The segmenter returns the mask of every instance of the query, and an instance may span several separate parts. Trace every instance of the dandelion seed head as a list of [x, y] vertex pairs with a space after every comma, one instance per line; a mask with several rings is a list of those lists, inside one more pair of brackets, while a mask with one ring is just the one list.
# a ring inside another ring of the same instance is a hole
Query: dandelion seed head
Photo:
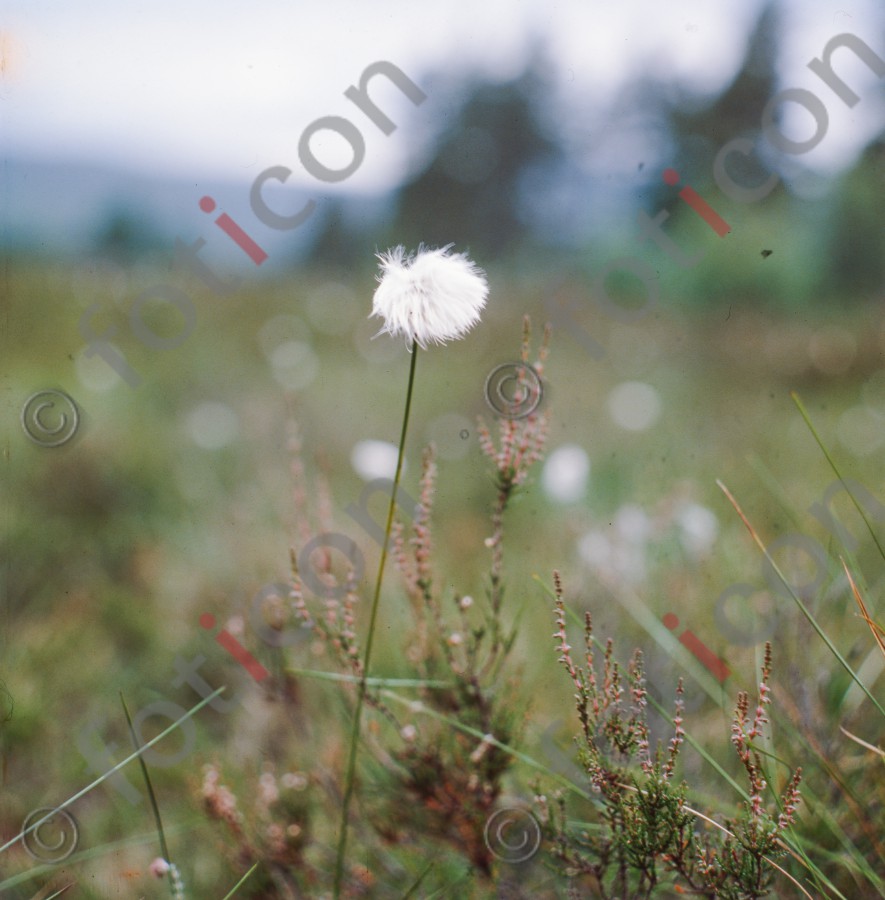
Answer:
[[398, 246], [385, 253], [378, 254], [381, 270], [378, 287], [374, 295], [372, 316], [380, 316], [385, 322], [379, 334], [402, 335], [410, 346], [414, 342], [425, 350], [428, 343], [443, 344], [447, 341], [461, 338], [478, 322], [488, 294], [488, 285], [484, 273], [463, 253], [450, 253], [451, 245], [433, 250], [420, 247], [415, 255], [407, 256], [404, 247]]

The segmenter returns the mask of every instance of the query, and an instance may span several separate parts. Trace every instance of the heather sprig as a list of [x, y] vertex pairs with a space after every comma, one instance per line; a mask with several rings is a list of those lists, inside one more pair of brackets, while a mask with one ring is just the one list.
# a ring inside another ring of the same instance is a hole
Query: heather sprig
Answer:
[[[506, 509], [516, 489], [527, 481], [532, 466], [541, 459], [549, 430], [549, 414], [536, 408], [527, 415], [519, 418], [500, 417], [498, 427], [498, 446], [496, 447], [489, 427], [480, 416], [478, 423], [478, 435], [481, 450], [493, 464], [495, 472], [496, 496], [491, 520], [492, 533], [484, 542], [492, 554], [489, 595], [491, 611], [490, 622], [493, 650], [497, 651], [502, 641], [509, 643], [511, 639], [504, 640], [498, 623], [504, 594], [503, 572], [504, 518]], [[539, 378], [543, 376], [545, 362], [548, 354], [551, 329], [549, 323], [545, 327], [539, 351], [532, 367]], [[531, 321], [526, 315], [523, 321], [523, 333], [520, 356], [523, 365], [529, 365], [531, 334]], [[529, 390], [523, 385], [517, 389]]]
[[675, 769], [684, 740], [682, 682], [678, 682], [673, 734], [665, 752], [660, 742], [652, 756], [646, 715], [647, 699], [641, 653], [636, 650], [627, 670], [626, 683], [609, 638], [604, 647], [601, 671], [597, 671], [591, 614], [584, 614], [585, 664], [576, 664], [566, 633], [566, 610], [560, 573], [554, 573], [556, 652], [572, 683], [581, 732], [577, 738], [579, 759], [598, 798], [596, 820], [575, 827], [568, 824], [564, 796], [558, 792], [552, 805], [536, 787], [536, 804], [554, 857], [573, 888], [583, 887], [604, 898], [650, 897], [661, 890], [687, 891], [707, 897], [754, 898], [766, 896], [773, 878], [773, 860], [784, 852], [780, 835], [792, 824], [799, 801], [800, 770], [791, 775], [781, 797], [776, 820], [767, 810], [763, 796], [767, 785], [757, 744], [768, 721], [765, 709], [770, 703], [771, 648], [767, 645], [756, 708], [751, 716], [748, 695], [743, 691], [737, 699], [731, 738], [750, 781], [750, 798], [741, 814], [719, 827], [721, 835], [715, 842], [695, 830], [699, 814], [687, 804], [688, 784], [676, 782]]
[[[484, 737], [449, 728], [442, 720], [409, 721], [399, 731], [403, 746], [392, 754], [400, 768], [397, 796], [404, 791], [417, 805], [390, 804], [383, 821], [395, 823], [403, 832], [419, 823], [421, 833], [454, 844], [484, 876], [491, 876], [495, 860], [483, 831], [502, 789], [502, 778], [512, 765], [512, 756], [498, 745], [511, 745], [521, 734], [523, 713], [515, 681], [499, 677], [513, 639], [501, 640], [504, 512], [512, 492], [527, 479], [531, 466], [542, 456], [546, 430], [546, 416], [534, 412], [520, 421], [501, 421], [501, 452], [492, 451], [488, 429], [481, 425], [480, 441], [493, 464], [499, 493], [492, 514], [493, 538], [485, 543], [492, 548], [489, 601], [485, 607], [470, 594], [451, 591], [432, 569], [433, 547], [431, 518], [438, 471], [433, 444], [423, 453], [419, 504], [409, 529], [398, 523], [394, 531], [394, 558], [401, 573], [417, 627], [407, 657], [416, 660], [421, 673], [434, 683], [418, 690], [423, 705]], [[522, 358], [529, 359], [530, 321], [526, 318], [523, 331]], [[548, 328], [536, 367], [542, 369], [549, 340]], [[436, 686], [440, 677], [450, 686]]]
[[[434, 710], [483, 736], [479, 738], [419, 714], [394, 716], [381, 699], [376, 680], [366, 678], [354, 622], [359, 600], [352, 569], [317, 551], [312, 562], [315, 576], [330, 589], [330, 596], [307, 600], [296, 553], [291, 552], [292, 574], [290, 596], [292, 609], [303, 625], [309, 625], [357, 690], [365, 683], [365, 702], [382, 712], [395, 729], [396, 745], [391, 749], [376, 729], [369, 729], [365, 739], [380, 761], [390, 764], [396, 786], [391, 793], [392, 801], [379, 811], [368, 799], [363, 805], [379, 835], [394, 843], [409, 841], [417, 834], [451, 844], [484, 876], [491, 877], [495, 863], [483, 830], [502, 792], [502, 779], [512, 765], [513, 757], [503, 748], [518, 740], [524, 721], [516, 680], [503, 681], [497, 674], [510, 648], [505, 641], [490, 641], [490, 634], [501, 634], [501, 607], [476, 603], [470, 594], [454, 592], [434, 570], [433, 508], [438, 472], [435, 447], [431, 444], [423, 450], [418, 506], [408, 526], [396, 521], [391, 528], [391, 554], [402, 575], [414, 623], [414, 632], [406, 635], [405, 657], [416, 669], [420, 710]], [[537, 432], [538, 415], [528, 423], [535, 445], [531, 453], [523, 452], [516, 464], [521, 484], [542, 451], [543, 433]], [[300, 462], [293, 472], [297, 477], [296, 496], [306, 507], [305, 472]], [[298, 519], [318, 522], [318, 526], [331, 531], [332, 522], [301, 507]], [[497, 533], [503, 538], [503, 505], [494, 510]], [[355, 879], [342, 874], [341, 889], [358, 889]], [[504, 558], [500, 551], [493, 556], [493, 571], [500, 575]]]
[[258, 872], [246, 890], [250, 896], [304, 896], [303, 889], [316, 880], [316, 874], [303, 856], [311, 838], [310, 778], [301, 771], [288, 771], [278, 776], [272, 763], [266, 763], [255, 782], [244, 786], [252, 799], [250, 804], [241, 803], [233, 789], [223, 781], [221, 768], [215, 762], [203, 766], [203, 778], [200, 790], [203, 807], [209, 818], [221, 823], [229, 835], [225, 845], [229, 859], [237, 870], [258, 865]]

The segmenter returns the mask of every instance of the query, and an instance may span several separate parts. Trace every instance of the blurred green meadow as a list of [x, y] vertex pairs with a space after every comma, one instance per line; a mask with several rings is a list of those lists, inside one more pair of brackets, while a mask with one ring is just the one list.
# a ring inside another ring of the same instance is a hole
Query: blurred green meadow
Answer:
[[[305, 532], [293, 498], [291, 427], [297, 421], [309, 490], [327, 482], [333, 528], [353, 538], [365, 558], [364, 588], [371, 584], [380, 548], [345, 511], [364, 489], [350, 457], [358, 440], [397, 441], [409, 354], [368, 320], [374, 283], [373, 260], [349, 274], [308, 269], [274, 281], [254, 282], [224, 300], [190, 286], [199, 321], [188, 340], [172, 351], [150, 349], [124, 337], [117, 344], [144, 381], [134, 390], [94, 361], [74, 363], [78, 320], [87, 305], [100, 301], [125, 335], [113, 298], [162, 279], [160, 270], [132, 270], [125, 285], [113, 266], [7, 264], [7, 315], [3, 649], [3, 838], [12, 839], [31, 808], [56, 806], [97, 777], [77, 745], [90, 722], [116, 762], [132, 751], [119, 694], [133, 712], [161, 700], [189, 709], [201, 698], [187, 683], [174, 686], [176, 657], [205, 657], [200, 676], [243, 700], [227, 713], [204, 707], [196, 716], [192, 749], [178, 733], [166, 739], [164, 754], [188, 750], [174, 766], [149, 766], [172, 855], [193, 897], [223, 897], [245, 871], [224, 855], [224, 832], [201, 812], [203, 765], [219, 764], [245, 805], [264, 766], [305, 775], [315, 808], [308, 858], [320, 870], [330, 871], [337, 825], [334, 784], [341, 776], [348, 720], [337, 683], [283, 674], [284, 667], [335, 670], [312, 638], [282, 650], [261, 642], [249, 620], [250, 604], [263, 586], [289, 580], [289, 550]], [[597, 636], [612, 636], [622, 659], [637, 645], [646, 651], [650, 689], [669, 709], [678, 675], [686, 677], [686, 729], [729, 771], [736, 770], [727, 743], [735, 691], [755, 689], [762, 642], [737, 644], [717, 627], [713, 610], [723, 590], [749, 582], [774, 651], [774, 752], [788, 767], [803, 766], [809, 788], [798, 817], [808, 852], [847, 896], [877, 865], [884, 800], [878, 760], [839, 731], [840, 725], [872, 744], [881, 743], [881, 723], [794, 604], [765, 581], [761, 556], [715, 479], [730, 489], [766, 544], [791, 532], [806, 536], [826, 550], [825, 570], [794, 546], [777, 558], [793, 584], [817, 583], [803, 598], [838, 648], [880, 698], [883, 661], [841, 575], [840, 555], [849, 562], [874, 619], [882, 605], [883, 560], [844, 491], [833, 502], [834, 513], [859, 543], [849, 549], [807, 511], [837, 479], [789, 396], [795, 389], [842, 472], [882, 499], [885, 321], [880, 305], [767, 312], [749, 303], [704, 313], [663, 300], [648, 317], [631, 324], [582, 313], [578, 320], [607, 351], [594, 360], [570, 331], [554, 328], [542, 402], [551, 415], [547, 455], [568, 444], [585, 449], [591, 469], [582, 497], [560, 503], [544, 487], [543, 463], [514, 502], [505, 526], [506, 622], [519, 622], [512, 663], [519, 692], [530, 705], [521, 751], [562, 773], [577, 726], [568, 680], [556, 662], [549, 585], [553, 568], [561, 570], [570, 606], [592, 612]], [[477, 416], [495, 422], [484, 396], [485, 378], [495, 365], [518, 359], [523, 314], [531, 315], [537, 343], [545, 316], [545, 280], [515, 276], [505, 266], [489, 268], [490, 302], [482, 323], [464, 341], [420, 353], [403, 485], [417, 498], [421, 448], [432, 439], [440, 451], [434, 569], [452, 591], [482, 596], [494, 481], [477, 443]], [[3, 897], [32, 898], [42, 885], [76, 884], [79, 897], [164, 897], [169, 887], [146, 874], [159, 849], [141, 774], [133, 763], [122, 772], [142, 800], [134, 805], [106, 782], [69, 808], [80, 827], [78, 851], [60, 865], [39, 868], [18, 843], [2, 855]], [[59, 448], [37, 447], [16, 420], [25, 398], [47, 386], [75, 397], [83, 415], [76, 438]], [[411, 626], [398, 571], [386, 573], [373, 675], [409, 677], [405, 642]], [[713, 816], [737, 804], [718, 774], [689, 748], [682, 759], [694, 806]], [[659, 622], [670, 612], [728, 665], [732, 675], [721, 687]], [[198, 623], [208, 611], [272, 673], [258, 685]], [[612, 400], [626, 382], [652, 388], [660, 413], [641, 431], [617, 425], [631, 417]], [[384, 885], [384, 864], [364, 856], [364, 830], [351, 835], [352, 853], [375, 871], [377, 896], [398, 896]], [[511, 796], [528, 799], [531, 768], [517, 762], [507, 783]], [[173, 334], [181, 327], [167, 306], [151, 311], [154, 332]], [[708, 511], [696, 543], [677, 513], [689, 507]], [[461, 875], [457, 860], [442, 858], [431, 880], [438, 889]], [[737, 630], [760, 626], [739, 603], [728, 610]], [[540, 863], [527, 874], [537, 897], [552, 889]], [[570, 294], [593, 311], [590, 287], [575, 279]], [[402, 884], [400, 850], [392, 847], [391, 884]], [[171, 723], [156, 715], [142, 729], [145, 740]], [[381, 494], [368, 504], [375, 521], [384, 521]], [[362, 787], [371, 799], [374, 768], [367, 762]]]
[[[0, 896], [14, 900], [176, 896], [149, 868], [161, 856], [178, 866], [188, 898], [331, 898], [355, 695], [327, 641], [301, 626], [287, 594], [303, 546], [332, 531], [352, 541], [358, 572], [354, 630], [363, 649], [388, 498], [366, 486], [392, 473], [407, 387], [410, 353], [370, 318], [379, 250], [453, 244], [487, 272], [491, 294], [480, 324], [461, 341], [419, 352], [401, 487], [418, 500], [424, 446], [433, 443], [439, 468], [432, 514], [434, 584], [447, 611], [429, 666], [412, 592], [391, 558], [384, 578], [371, 676], [402, 680], [363, 716], [343, 897], [571, 897], [549, 839], [530, 857], [509, 862], [465, 826], [475, 771], [500, 765], [500, 750], [454, 716], [473, 700], [440, 689], [423, 708], [413, 705], [420, 673], [453, 675], [438, 663], [487, 609], [494, 569], [493, 513], [502, 478], [480, 447], [482, 420], [497, 434], [486, 381], [497, 366], [519, 361], [524, 317], [530, 317], [532, 360], [547, 322], [553, 325], [539, 411], [550, 418], [545, 455], [513, 497], [504, 517], [502, 620], [515, 634], [509, 659], [481, 684], [514, 754], [475, 809], [533, 809], [564, 786], [575, 831], [600, 825], [576, 751], [575, 685], [560, 665], [552, 589], [556, 569], [577, 622], [590, 611], [595, 635], [623, 662], [642, 647], [649, 694], [671, 716], [678, 678], [684, 678], [686, 745], [677, 768], [692, 807], [720, 824], [742, 804], [743, 773], [730, 741], [737, 692], [748, 691], [753, 710], [766, 639], [773, 645], [771, 728], [759, 745], [768, 770], [770, 809], [795, 767], [803, 767], [802, 800], [781, 864], [808, 892], [778, 873], [775, 896], [885, 897], [882, 756], [883, 653], [877, 644], [885, 583], [885, 318], [881, 189], [885, 144], [875, 121], [879, 70], [849, 42], [831, 54], [859, 99], [854, 107], [807, 64], [825, 47], [799, 36], [798, 14], [773, 1], [725, 42], [746, 39], [729, 66], [679, 69], [677, 41], [611, 83], [573, 85], [579, 50], [532, 37], [498, 74], [447, 55], [407, 72], [429, 102], [379, 92], [376, 101], [396, 126], [366, 151], [388, 182], [336, 192], [303, 181], [262, 201], [288, 211], [317, 194], [317, 215], [303, 231], [270, 225], [251, 199], [243, 169], [297, 156], [308, 126], [251, 89], [238, 118], [219, 102], [224, 133], [261, 134], [268, 144], [225, 182], [175, 159], [176, 176], [140, 163], [121, 171], [58, 150], [4, 161], [11, 213], [2, 230], [3, 513], [0, 540]], [[763, 109], [802, 75], [831, 115], [808, 142], [843, 148], [831, 158], [764, 147]], [[119, 764], [134, 748], [121, 697], [144, 744], [220, 687], [226, 689], [143, 756], [155, 798], [135, 760], [69, 804], [76, 837], [52, 823], [19, 840], [35, 809], [53, 810]], [[773, 186], [751, 203], [735, 200], [713, 173], [725, 142], [750, 134], [761, 148], [726, 174], [733, 187]], [[268, 251], [265, 269], [201, 211], [206, 196]], [[37, 391], [64, 391], [80, 412], [75, 435], [53, 446], [62, 406], [35, 407]], [[315, 100], [325, 112], [378, 56], [361, 56]], [[730, 226], [723, 236], [678, 192], [688, 185]], [[181, 72], [195, 71], [192, 49], [214, 45], [194, 18]], [[273, 34], [288, 58], [304, 27], [291, 21]], [[117, 22], [141, 52], [154, 52], [134, 19]], [[227, 295], [209, 288], [206, 271], [242, 279]], [[671, 740], [671, 722], [651, 712], [651, 742]], [[187, 304], [135, 299], [170, 284]], [[208, 269], [175, 258], [176, 235]], [[337, 611], [308, 595], [313, 620]], [[243, 26], [230, 16], [223, 26], [239, 48]], [[346, 111], [372, 137], [363, 106]], [[258, 661], [267, 677], [250, 675], [243, 651]], [[669, 7], [645, 31], [677, 21]], [[322, 79], [286, 76], [304, 92]], [[581, 627], [569, 623], [569, 643], [582, 647]], [[248, 37], [256, 61], [275, 58]], [[872, 620], [864, 622], [846, 567]], [[203, 122], [203, 110], [165, 120]], [[125, 359], [126, 381], [107, 360]], [[676, 165], [682, 189], [662, 175]]]

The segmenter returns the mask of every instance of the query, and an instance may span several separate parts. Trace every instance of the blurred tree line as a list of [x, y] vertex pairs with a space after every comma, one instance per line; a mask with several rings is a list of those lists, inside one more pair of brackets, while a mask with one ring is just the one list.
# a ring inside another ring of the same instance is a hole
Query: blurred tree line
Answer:
[[[639, 252], [657, 267], [674, 268], [658, 248], [640, 243], [636, 212], [668, 213], [662, 229], [689, 254], [705, 251], [704, 265], [678, 272], [678, 296], [686, 303], [705, 306], [734, 302], [794, 306], [811, 302], [841, 304], [879, 297], [885, 280], [885, 238], [877, 192], [885, 173], [885, 128], [874, 137], [852, 167], [815, 194], [800, 189], [820, 176], [796, 168], [802, 161], [787, 160], [777, 187], [760, 202], [738, 205], [723, 194], [713, 181], [713, 162], [720, 147], [736, 137], [759, 138], [761, 113], [767, 101], [782, 88], [776, 72], [785, 25], [777, 2], [764, 6], [747, 40], [742, 62], [731, 82], [717, 93], [689, 91], [677, 83], [646, 75], [623, 87], [604, 109], [592, 106], [595, 98], [587, 97], [582, 112], [564, 112], [557, 91], [557, 68], [543, 44], [535, 45], [520, 76], [504, 83], [483, 80], [470, 73], [434, 78], [434, 93], [458, 97], [422, 163], [389, 198], [385, 213], [368, 215], [362, 197], [326, 198], [314, 229], [316, 237], [305, 259], [303, 247], [292, 252], [295, 265], [351, 270], [371, 259], [375, 251], [400, 243], [407, 246], [456, 244], [486, 265], [502, 261], [588, 272], [605, 257]], [[125, 263], [157, 252], [164, 242], [139, 218], [115, 208], [94, 240], [95, 253]], [[678, 196], [679, 187], [663, 183], [662, 172], [670, 166], [734, 228], [725, 240], [716, 237]], [[634, 177], [617, 179], [590, 174], [581, 157], [602, 147], [619, 159], [637, 157]], [[732, 155], [729, 167], [745, 185], [763, 184], [775, 163]], [[649, 146], [625, 125], [638, 122], [639, 133], [653, 136], [654, 154], [640, 148]], [[583, 142], [570, 141], [567, 131], [577, 118], [584, 133]], [[825, 103], [835, 102], [829, 92], [820, 91]], [[824, 48], [810, 47], [809, 59]]]
[[[680, 275], [680, 292], [689, 303], [709, 305], [734, 301], [792, 305], [810, 302], [848, 302], [876, 296], [885, 282], [885, 239], [876, 187], [882, 184], [884, 131], [867, 147], [851, 170], [842, 174], [823, 196], [805, 200], [791, 189], [790, 173], [764, 200], [740, 209], [718, 190], [711, 174], [716, 153], [726, 142], [740, 136], [758, 139], [764, 104], [781, 89], [776, 73], [783, 30], [779, 4], [765, 6], [749, 36], [738, 73], [718, 95], [693, 94], [672, 83], [645, 77], [626, 87], [604, 113], [587, 111], [598, 134], [615, 127], [621, 110], [640, 117], [647, 129], [666, 137], [660, 158], [640, 161], [632, 188], [633, 209], [624, 209], [614, 227], [631, 226], [639, 207], [653, 215], [662, 208], [670, 214], [664, 229], [689, 252], [711, 236], [694, 213], [660, 177], [665, 168], [672, 167], [728, 220], [740, 221], [720, 247], [713, 247], [704, 265]], [[536, 48], [520, 77], [504, 83], [472, 82], [464, 86], [461, 108], [440, 133], [428, 162], [396, 191], [385, 227], [361, 230], [358, 217], [346, 215], [348, 200], [330, 202], [328, 216], [309, 257], [320, 265], [349, 267], [392, 243], [442, 245], [453, 241], [485, 263], [551, 254], [550, 236], [537, 227], [533, 211], [551, 203], [551, 193], [573, 190], [586, 197], [589, 207], [609, 189], [605, 180], [590, 181], [570, 157], [564, 137], [551, 129], [549, 112], [554, 106], [553, 70], [542, 48]], [[744, 166], [735, 175], [749, 186], [763, 183], [770, 171], [757, 161], [732, 158]], [[559, 248], [563, 265], [599, 248], [589, 236], [576, 253], [573, 242]], [[579, 231], [563, 207], [560, 226]]]

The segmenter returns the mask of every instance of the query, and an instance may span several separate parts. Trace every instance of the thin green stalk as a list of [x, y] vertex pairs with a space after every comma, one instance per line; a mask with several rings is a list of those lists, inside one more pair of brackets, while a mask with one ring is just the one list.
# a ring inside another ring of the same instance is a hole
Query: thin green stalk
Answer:
[[885, 708], [870, 691], [845, 659], [833, 642], [822, 628], [781, 571], [737, 502], [725, 485], [717, 478], [716, 483], [725, 494], [749, 531], [752, 538], [762, 552], [765, 558], [806, 619], [849, 675], [877, 709], [881, 715], [885, 716]]
[[119, 771], [130, 762], [138, 757], [146, 750], [152, 747], [175, 730], [185, 721], [190, 718], [224, 691], [226, 687], [220, 687], [202, 700], [153, 739], [81, 790], [72, 796], [0, 847], [0, 853], [10, 848], [26, 835], [37, 829], [57, 813], [68, 807]]
[[436, 679], [407, 679], [376, 677], [364, 677], [342, 673], [330, 672], [294, 667], [287, 667], [286, 672], [293, 675], [316, 678], [316, 679], [349, 683], [361, 683], [364, 679], [366, 684], [370, 686], [391, 687], [452, 688], [456, 687], [456, 682]]
[[413, 884], [403, 896], [403, 900], [407, 900], [415, 894], [421, 883], [433, 868], [435, 862], [430, 862], [425, 868]]
[[[74, 886], [75, 882], [71, 882], [60, 889], [54, 893], [45, 898], [45, 900], [54, 900], [61, 895], [67, 891], [70, 887]], [[38, 900], [35, 894], [34, 900]]]
[[884, 561], [885, 559], [885, 550], [879, 540], [866, 514], [847, 484], [839, 469], [827, 449], [811, 421], [810, 417], [798, 395], [795, 391], [791, 391], [790, 395], [830, 466], [845, 489], [853, 504], [859, 513]]
[[256, 862], [243, 876], [231, 890], [222, 900], [229, 900], [253, 873], [259, 865]]
[[[138, 760], [146, 786], [150, 804], [154, 815], [159, 841], [162, 859], [171, 865], [171, 860], [159, 810], [152, 784], [144, 759], [141, 755]], [[139, 750], [140, 744], [125, 700], [121, 690], [120, 697], [135, 750]], [[171, 869], [168, 873], [170, 886], [174, 895], [174, 882]]]
[[359, 687], [356, 707], [353, 719], [342, 809], [342, 813], [333, 889], [336, 900], [340, 897], [346, 849], [349, 808], [353, 792], [362, 712], [367, 690], [367, 682], [383, 576], [387, 557], [398, 489], [400, 481], [404, 456], [404, 450], [412, 398], [418, 349], [414, 341], [411, 348], [411, 358], [406, 399], [394, 481], [391, 494], [383, 543], [371, 610], [363, 664], [363, 672]]
[[468, 871], [455, 881], [439, 889], [433, 893], [426, 896], [425, 900], [439, 900], [439, 898], [444, 898], [453, 896], [453, 889], [471, 878], [471, 873]]

